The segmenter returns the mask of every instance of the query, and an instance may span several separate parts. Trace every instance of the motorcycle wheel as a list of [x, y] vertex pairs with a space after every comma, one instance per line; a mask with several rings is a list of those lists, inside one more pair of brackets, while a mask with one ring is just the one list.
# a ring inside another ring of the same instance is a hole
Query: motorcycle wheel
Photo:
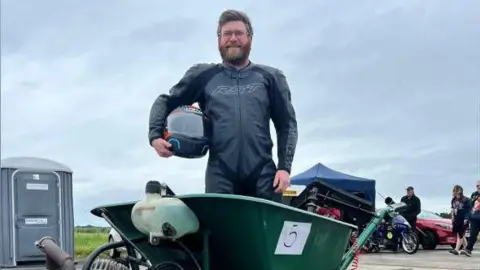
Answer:
[[402, 238], [401, 245], [404, 252], [410, 255], [413, 254], [414, 254], [418, 251], [420, 243], [419, 239], [417, 234], [413, 232], [408, 232], [410, 233], [406, 233]]

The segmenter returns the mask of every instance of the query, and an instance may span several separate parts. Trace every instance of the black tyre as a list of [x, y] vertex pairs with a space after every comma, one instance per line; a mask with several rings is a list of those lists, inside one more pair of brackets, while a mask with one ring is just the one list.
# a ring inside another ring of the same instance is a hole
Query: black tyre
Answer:
[[127, 266], [123, 264], [119, 263], [114, 260], [108, 259], [96, 259], [92, 264], [89, 270], [103, 270], [107, 269], [124, 270], [128, 270], [131, 269]]
[[422, 246], [424, 250], [433, 250], [436, 248], [437, 244], [437, 236], [436, 236], [435, 232], [428, 230], [426, 232], [425, 230], [425, 235], [422, 235]]

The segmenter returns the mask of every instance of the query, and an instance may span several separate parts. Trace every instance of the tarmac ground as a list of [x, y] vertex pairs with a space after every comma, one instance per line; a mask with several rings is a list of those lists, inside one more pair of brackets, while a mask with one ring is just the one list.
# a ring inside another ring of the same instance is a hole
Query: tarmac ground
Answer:
[[[449, 248], [438, 248], [432, 251], [420, 250], [415, 254], [410, 255], [400, 252], [395, 253], [387, 251], [375, 254], [362, 254], [359, 258], [359, 264], [357, 270], [442, 270], [480, 270], [480, 246], [478, 245], [470, 258], [463, 255], [457, 256], [448, 253]], [[25, 266], [14, 268], [3, 268], [1, 269], [16, 270], [45, 270], [45, 266]], [[82, 265], [81, 262], [77, 264], [77, 269], [81, 269]]]
[[480, 270], [480, 250], [478, 250], [480, 246], [476, 245], [477, 250], [473, 251], [472, 257], [467, 257], [463, 255], [456, 256], [449, 253], [450, 248], [439, 248], [435, 250], [419, 250], [416, 254], [410, 255], [400, 252], [396, 253], [385, 251], [375, 254], [362, 254], [359, 258], [359, 270], [434, 270]]

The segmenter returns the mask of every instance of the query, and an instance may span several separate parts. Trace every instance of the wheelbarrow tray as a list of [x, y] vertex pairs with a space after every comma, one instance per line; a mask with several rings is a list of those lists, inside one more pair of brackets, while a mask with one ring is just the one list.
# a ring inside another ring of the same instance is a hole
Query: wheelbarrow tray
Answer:
[[[199, 219], [201, 227], [199, 232], [180, 239], [201, 265], [209, 264], [210, 270], [290, 270], [294, 269], [311, 270], [327, 270], [338, 269], [347, 246], [351, 231], [356, 228], [349, 224], [285, 205], [261, 199], [237, 195], [215, 194], [192, 194], [176, 196], [188, 205]], [[157, 246], [150, 245], [146, 235], [136, 229], [131, 220], [131, 210], [136, 202], [100, 206], [92, 210], [92, 214], [104, 218], [127, 241], [154, 265], [167, 261], [192, 261], [191, 256], [180, 244], [172, 242], [163, 242]]]

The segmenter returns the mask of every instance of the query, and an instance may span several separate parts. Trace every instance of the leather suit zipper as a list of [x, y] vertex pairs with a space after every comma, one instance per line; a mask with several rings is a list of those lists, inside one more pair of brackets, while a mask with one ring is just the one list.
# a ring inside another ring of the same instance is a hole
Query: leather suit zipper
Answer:
[[239, 150], [238, 165], [237, 169], [238, 175], [240, 178], [242, 174], [241, 171], [243, 163], [242, 161], [243, 159], [242, 155], [243, 139], [243, 126], [242, 121], [241, 98], [240, 79], [240, 73], [238, 70], [236, 82], [238, 101], [239, 123], [239, 129], [240, 137]]

